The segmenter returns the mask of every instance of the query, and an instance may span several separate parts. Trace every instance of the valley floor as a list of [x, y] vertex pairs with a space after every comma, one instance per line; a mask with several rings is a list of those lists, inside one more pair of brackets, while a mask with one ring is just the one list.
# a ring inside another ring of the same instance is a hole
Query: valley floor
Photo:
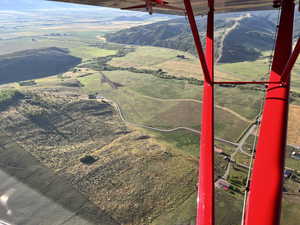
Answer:
[[[2, 83], [0, 87], [0, 178], [6, 181], [0, 184], [0, 218], [15, 224], [77, 224], [176, 225], [189, 225], [194, 223], [196, 208], [197, 173], [201, 114], [202, 80], [197, 72], [199, 65], [194, 56], [180, 51], [154, 47], [127, 46], [104, 42], [102, 35], [89, 31], [78, 35], [48, 36], [26, 37], [26, 43], [37, 48], [54, 46], [69, 49], [69, 54], [82, 60], [80, 64], [54, 76], [38, 76], [27, 82], [16, 80], [12, 83]], [[246, 179], [254, 144], [257, 136], [258, 125], [257, 121], [264, 95], [264, 89], [260, 86], [252, 87], [251, 86], [216, 87], [216, 128], [216, 155], [215, 180], [224, 179], [229, 183], [229, 190], [216, 189], [216, 202], [217, 224], [239, 224], [241, 218], [243, 194], [246, 188]], [[300, 141], [298, 133], [300, 125], [298, 118], [300, 103], [297, 77], [295, 83], [291, 105], [286, 166], [292, 172], [283, 185], [287, 191], [284, 195], [282, 220], [284, 225], [295, 225], [297, 213], [300, 209], [299, 199], [300, 161], [290, 156], [292, 152], [299, 151]], [[249, 67], [249, 62], [218, 65], [216, 75], [219, 80], [236, 79], [236, 74]], [[15, 39], [0, 41], [0, 45], [14, 45]], [[248, 69], [241, 77], [248, 77], [250, 73]], [[263, 58], [254, 63], [262, 66]]]

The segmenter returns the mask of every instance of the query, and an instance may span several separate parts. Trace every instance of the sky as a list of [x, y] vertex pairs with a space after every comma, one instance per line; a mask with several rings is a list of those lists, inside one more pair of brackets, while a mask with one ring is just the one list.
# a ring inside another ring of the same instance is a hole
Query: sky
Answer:
[[76, 4], [65, 3], [52, 1], [40, 0], [0, 0], [0, 10], [27, 10], [44, 9], [63, 8], [75, 8], [73, 9], [80, 8], [93, 9], [97, 8], [95, 6], [91, 6]]
[[[0, 11], [4, 12], [5, 11], [14, 11], [20, 13], [25, 13], [29, 11], [49, 11], [66, 12], [65, 10], [72, 12], [76, 12], [79, 10], [83, 12], [87, 12], [94, 11], [103, 15], [107, 15], [108, 17], [113, 16], [119, 15], [136, 16], [146, 16], [149, 14], [135, 11], [129, 11], [111, 8], [96, 6], [92, 6], [80, 4], [76, 4], [60, 2], [51, 1], [43, 0], [0, 0]], [[159, 14], [155, 14], [154, 17], [157, 16], [159, 17], [163, 15]]]

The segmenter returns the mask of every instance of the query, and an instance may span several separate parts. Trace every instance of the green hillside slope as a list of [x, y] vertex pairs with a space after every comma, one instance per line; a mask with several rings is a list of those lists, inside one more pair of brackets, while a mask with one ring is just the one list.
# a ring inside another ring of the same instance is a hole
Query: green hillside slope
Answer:
[[[261, 57], [263, 51], [272, 51], [277, 21], [278, 12], [274, 11], [269, 12], [255, 13], [245, 13], [225, 14], [217, 15], [215, 21], [216, 56], [219, 63], [254, 61]], [[180, 18], [131, 28], [112, 33], [105, 35], [108, 41], [125, 44], [142, 45], [147, 45], [165, 47], [189, 52], [195, 54], [194, 41], [193, 41], [188, 22], [185, 18]], [[204, 32], [206, 29], [205, 24], [206, 18], [197, 18], [199, 30], [204, 44]], [[295, 26], [295, 37], [300, 34], [300, 29]], [[300, 17], [298, 13], [296, 16], [296, 24], [300, 23]]]

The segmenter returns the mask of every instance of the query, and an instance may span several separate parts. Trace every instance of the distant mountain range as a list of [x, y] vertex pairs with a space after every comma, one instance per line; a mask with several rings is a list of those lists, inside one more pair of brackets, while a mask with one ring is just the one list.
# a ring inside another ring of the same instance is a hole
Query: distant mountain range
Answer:
[[[258, 12], [237, 13], [229, 14], [217, 14], [215, 21], [215, 27], [216, 53], [217, 61], [221, 63], [247, 61], [255, 60], [260, 57], [262, 51], [272, 50], [274, 42], [275, 30], [278, 20], [278, 13], [274, 11], [260, 11]], [[141, 26], [134, 27], [113, 33], [109, 33], [106, 37], [108, 41], [125, 44], [144, 45], [158, 46], [181, 50], [196, 54], [193, 40], [188, 23], [186, 18], [182, 17], [169, 20]], [[54, 9], [84, 9], [86, 14], [91, 10], [99, 10], [101, 15], [116, 21], [140, 21], [149, 19], [149, 15], [145, 13], [129, 12], [119, 10], [100, 7], [95, 7], [76, 4], [61, 3], [52, 1], [42, 0], [0, 0], [0, 10], [12, 10], [16, 11], [37, 10], [45, 9], [55, 11]], [[204, 38], [206, 27], [205, 26], [205, 18], [198, 17], [197, 19], [202, 38]], [[300, 36], [300, 13], [296, 13], [295, 37]], [[153, 16], [161, 17], [160, 13]], [[173, 18], [169, 16], [168, 19]]]
[[[260, 57], [262, 51], [272, 50], [274, 42], [275, 30], [278, 19], [277, 12], [273, 11], [263, 11], [261, 12], [240, 13], [228, 14], [220, 14], [216, 16], [215, 23], [216, 56], [218, 62], [223, 63], [247, 61], [252, 61]], [[125, 44], [158, 46], [187, 51], [195, 54], [194, 43], [186, 17], [177, 19], [150, 24], [131, 28], [112, 33], [106, 35], [107, 41], [114, 42]], [[205, 23], [205, 19], [199, 17], [197, 19], [203, 42], [205, 45], [204, 37], [206, 28]], [[300, 14], [296, 14], [295, 37], [299, 36], [300, 32], [300, 26], [296, 25], [300, 23]]]

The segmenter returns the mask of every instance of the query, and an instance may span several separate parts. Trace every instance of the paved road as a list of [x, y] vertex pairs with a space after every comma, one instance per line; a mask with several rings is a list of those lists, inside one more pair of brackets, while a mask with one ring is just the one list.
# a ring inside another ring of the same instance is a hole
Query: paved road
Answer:
[[[257, 123], [255, 122], [253, 122], [249, 129], [244, 134], [238, 143], [237, 147], [236, 147], [234, 152], [230, 155], [230, 161], [228, 163], [227, 168], [223, 176], [224, 179], [228, 179], [229, 173], [230, 173], [231, 165], [231, 164], [236, 162], [235, 157], [239, 151], [249, 156], [252, 156], [248, 153], [247, 153], [243, 150], [243, 146], [245, 143], [247, 139], [253, 132], [257, 127]], [[247, 166], [243, 165], [240, 166], [246, 167], [248, 168]]]

